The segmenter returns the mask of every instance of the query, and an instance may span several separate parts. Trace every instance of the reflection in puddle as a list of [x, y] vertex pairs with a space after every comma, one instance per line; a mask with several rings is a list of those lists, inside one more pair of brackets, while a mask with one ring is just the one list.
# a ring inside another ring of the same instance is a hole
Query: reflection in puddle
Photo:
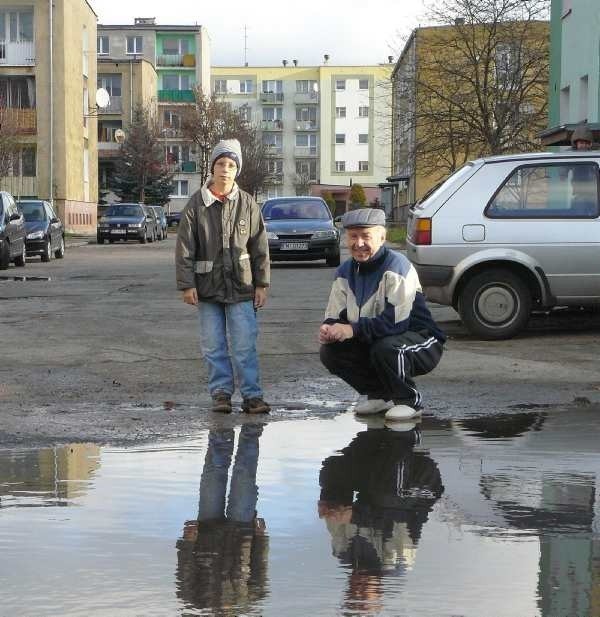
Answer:
[[593, 411], [582, 409], [561, 414], [548, 411], [440, 422], [426, 417], [421, 424], [393, 431], [376, 418], [361, 426], [350, 413], [327, 419], [247, 424], [235, 429], [215, 429], [184, 442], [125, 449], [82, 445], [35, 451], [0, 451], [0, 574], [3, 590], [3, 614], [12, 615], [310, 615], [333, 615], [547, 617], [600, 615], [600, 509], [596, 486], [600, 465], [597, 422]]

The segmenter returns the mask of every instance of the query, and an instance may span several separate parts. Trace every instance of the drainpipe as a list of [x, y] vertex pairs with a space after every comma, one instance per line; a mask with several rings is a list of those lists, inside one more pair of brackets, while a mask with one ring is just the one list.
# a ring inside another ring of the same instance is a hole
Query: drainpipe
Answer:
[[50, 114], [49, 133], [49, 201], [54, 208], [53, 200], [54, 194], [53, 195], [54, 176], [53, 165], [54, 143], [54, 117], [53, 86], [53, 0], [48, 0], [49, 20], [49, 64], [50, 68], [49, 77], [49, 85], [50, 95], [49, 110]]
[[129, 60], [130, 70], [130, 126], [133, 122], [133, 65], [131, 57]]

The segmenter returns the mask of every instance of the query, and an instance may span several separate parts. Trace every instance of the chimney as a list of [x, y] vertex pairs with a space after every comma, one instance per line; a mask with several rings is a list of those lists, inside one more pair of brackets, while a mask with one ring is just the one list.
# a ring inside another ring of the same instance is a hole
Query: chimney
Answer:
[[327, 64], [330, 58], [329, 54], [324, 54], [324, 64]]
[[156, 18], [154, 17], [147, 18], [137, 17], [138, 18], [134, 18], [134, 25], [156, 25]]
[[285, 59], [281, 61], [283, 62], [282, 63], [284, 67], [286, 67], [288, 63], [289, 62]]
[[393, 63], [393, 56], [389, 55], [391, 56], [388, 56], [388, 63], [391, 63], [389, 64]]
[[295, 59], [293, 61], [294, 66], [296, 67], [298, 65], [298, 61], [299, 60]]
[[455, 17], [454, 24], [457, 26], [464, 25], [465, 23], [465, 19], [461, 17], [457, 17], [456, 19]]

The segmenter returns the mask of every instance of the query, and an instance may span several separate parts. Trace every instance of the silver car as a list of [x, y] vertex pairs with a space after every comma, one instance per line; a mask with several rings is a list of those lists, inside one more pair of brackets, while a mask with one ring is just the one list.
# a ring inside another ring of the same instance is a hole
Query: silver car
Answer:
[[407, 233], [407, 255], [417, 269], [425, 294], [430, 301], [455, 307], [468, 331], [484, 339], [511, 338], [525, 326], [532, 310], [546, 310], [560, 306], [587, 306], [600, 304], [600, 263], [599, 174], [600, 152], [567, 151], [556, 153], [538, 153], [484, 158], [469, 162], [409, 210]]

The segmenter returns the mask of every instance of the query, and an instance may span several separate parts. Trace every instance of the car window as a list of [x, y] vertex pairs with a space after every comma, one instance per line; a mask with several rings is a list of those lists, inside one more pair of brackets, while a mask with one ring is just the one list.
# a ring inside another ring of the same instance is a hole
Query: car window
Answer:
[[599, 177], [598, 166], [593, 163], [579, 163], [570, 163], [522, 166], [513, 171], [493, 197], [486, 209], [485, 214], [491, 218], [596, 218], [599, 212], [598, 185]]
[[36, 222], [45, 221], [47, 217], [45, 211], [43, 202], [19, 202], [19, 206], [24, 216], [26, 222]]
[[457, 185], [467, 176], [473, 171], [474, 165], [473, 163], [469, 162], [455, 172], [444, 180], [436, 184], [423, 195], [413, 206], [414, 209], [421, 209], [425, 207], [425, 202], [429, 200], [429, 198], [434, 196], [452, 186]]
[[118, 205], [116, 204], [109, 207], [106, 211], [105, 216], [125, 216], [140, 217], [145, 215], [141, 207], [136, 205]]
[[331, 217], [328, 207], [320, 200], [279, 200], [271, 202], [266, 202], [263, 207], [263, 216], [265, 220], [305, 219], [310, 219], [329, 220]]

